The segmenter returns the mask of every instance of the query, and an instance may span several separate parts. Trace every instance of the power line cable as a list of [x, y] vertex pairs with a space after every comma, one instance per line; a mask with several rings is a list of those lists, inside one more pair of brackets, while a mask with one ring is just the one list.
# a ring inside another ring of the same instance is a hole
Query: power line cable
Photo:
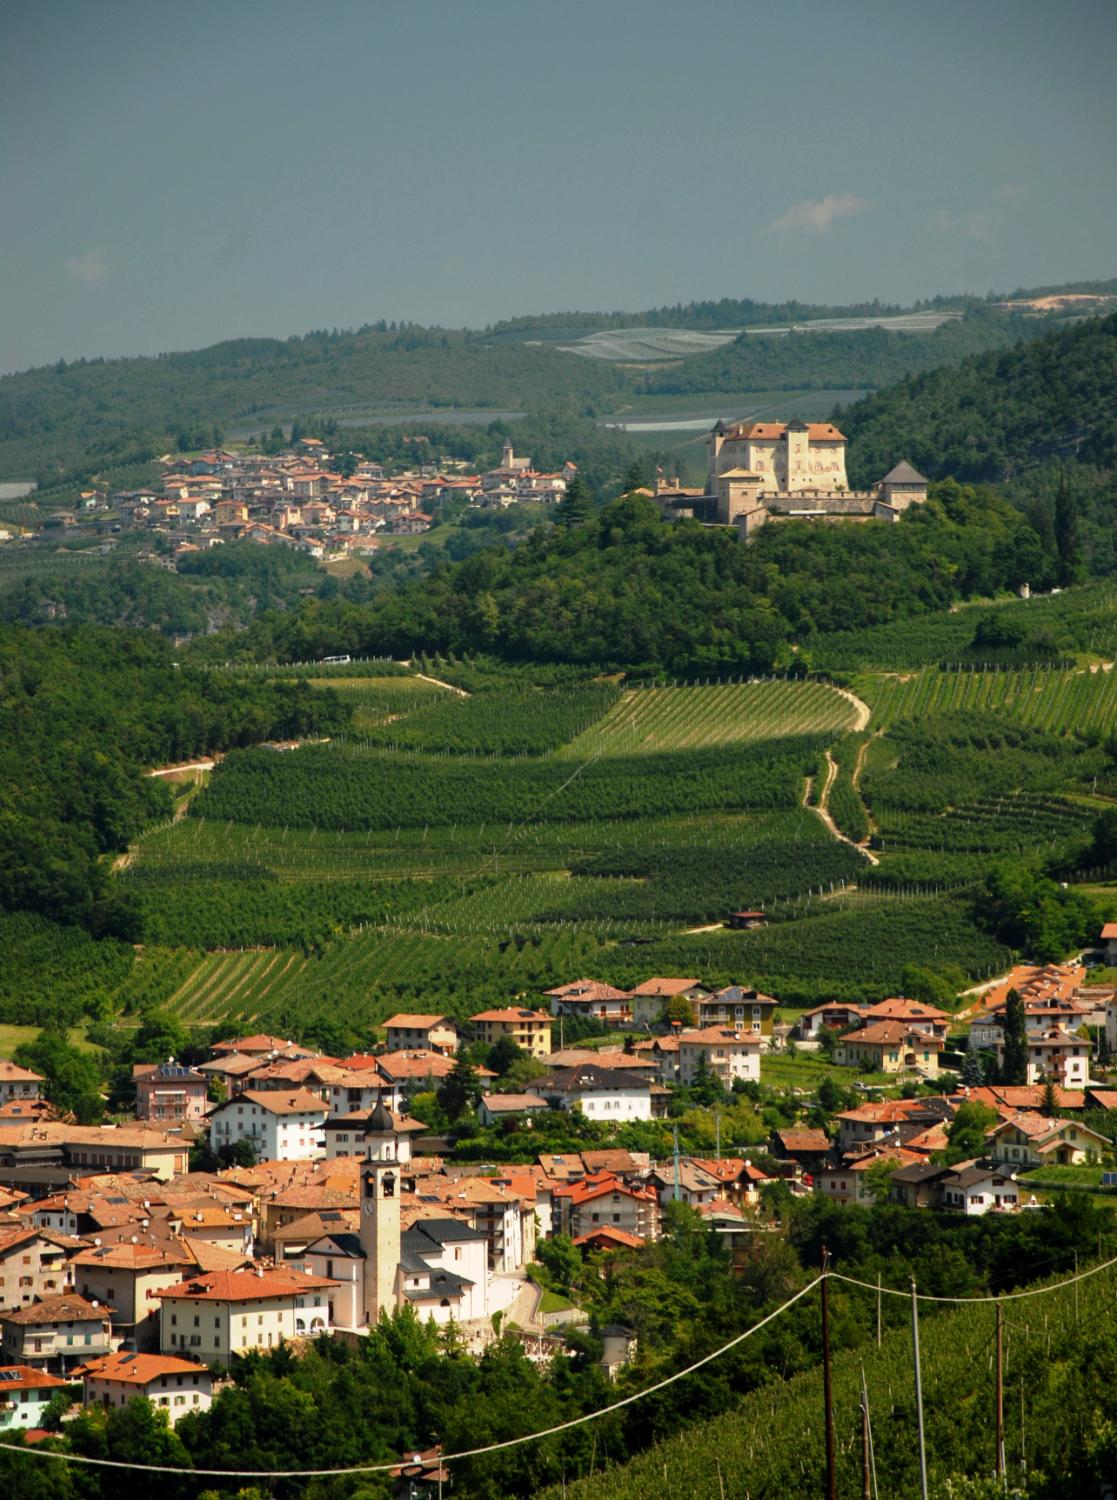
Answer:
[[[917, 1299], [925, 1302], [958, 1304], [981, 1303], [995, 1303], [1037, 1296], [1069, 1287], [1117, 1264], [1117, 1256], [1054, 1285], [1001, 1294], [964, 1297], [940, 1296], [916, 1293]], [[900, 1290], [874, 1284], [831, 1271], [829, 1275], [835, 1279], [877, 1293], [903, 1298], [910, 1301], [912, 1294], [911, 1290]]]
[[[780, 1316], [817, 1287], [824, 1278], [820, 1275], [751, 1327], [692, 1364], [652, 1385], [606, 1406], [539, 1431], [452, 1454], [439, 1456], [439, 1463], [445, 1464], [482, 1456], [540, 1440], [594, 1421], [646, 1398], [683, 1379], [732, 1350]], [[406, 1459], [377, 1464], [325, 1469], [253, 1470], [206, 1469], [144, 1464], [121, 1460], [103, 1459], [35, 1447], [7, 1450], [62, 1461], [118, 1469], [189, 1476], [232, 1478], [293, 1478], [336, 1477], [361, 1473], [389, 1472], [407, 1464]]]

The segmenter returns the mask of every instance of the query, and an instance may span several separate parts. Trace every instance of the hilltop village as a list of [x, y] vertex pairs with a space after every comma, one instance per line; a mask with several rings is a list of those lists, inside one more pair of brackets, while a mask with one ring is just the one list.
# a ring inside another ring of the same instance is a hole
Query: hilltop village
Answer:
[[[653, 977], [627, 991], [587, 978], [554, 986], [535, 1001], [479, 1012], [460, 1024], [445, 1014], [396, 1014], [375, 1051], [336, 1059], [266, 1033], [220, 1039], [194, 1060], [134, 1065], [134, 1120], [82, 1126], [51, 1105], [41, 1074], [0, 1061], [0, 1322], [5, 1393], [0, 1428], [39, 1429], [47, 1406], [80, 1385], [83, 1402], [112, 1407], [144, 1395], [171, 1421], [208, 1407], [235, 1357], [327, 1335], [353, 1340], [404, 1306], [482, 1351], [505, 1319], [529, 1359], [549, 1361], [587, 1317], [573, 1301], [546, 1297], [538, 1269], [550, 1243], [591, 1262], [656, 1243], [671, 1204], [684, 1204], [731, 1247], [773, 1231], [780, 1194], [868, 1207], [881, 1199], [970, 1216], [1015, 1214], [1039, 1206], [1029, 1173], [1111, 1159], [1115, 1143], [1089, 1122], [1117, 1116], [1117, 1092], [1092, 1078], [1090, 1027], [1117, 1049], [1117, 1000], [1080, 966], [1021, 967], [975, 997], [968, 1011], [968, 1050], [958, 1055], [958, 1015], [902, 997], [867, 1006], [827, 1003], [782, 1020], [776, 998], [736, 985], [717, 990], [689, 977]], [[794, 1049], [819, 1056], [874, 1084], [785, 1100], [764, 1141], [743, 1149], [733, 1141], [729, 1112], [735, 1100], [763, 1101], [767, 1070]], [[719, 1123], [712, 1148], [660, 1157], [623, 1141], [643, 1125], [675, 1119], [697, 1102]], [[634, 1353], [632, 1330], [603, 1329], [602, 1366], [613, 1375]], [[532, 1149], [547, 1121], [565, 1121], [585, 1138], [576, 1150]], [[466, 1116], [488, 1134], [494, 1160], [468, 1160], [456, 1147]], [[1009, 1076], [1013, 1006], [1022, 1017], [1027, 1065], [1019, 1082], [980, 1082]], [[439, 1133], [411, 1112], [434, 1098], [457, 1124]], [[595, 1041], [564, 1047], [566, 1026]]]
[[215, 449], [195, 457], [163, 457], [165, 476], [160, 487], [115, 492], [83, 490], [75, 509], [51, 513], [37, 533], [24, 534], [22, 542], [57, 542], [61, 537], [102, 536], [109, 551], [120, 533], [148, 532], [162, 543], [169, 566], [178, 558], [228, 541], [245, 541], [296, 549], [315, 559], [366, 558], [392, 538], [422, 534], [432, 527], [431, 505], [457, 499], [479, 509], [503, 509], [517, 503], [555, 504], [562, 499], [578, 468], [568, 461], [559, 472], [535, 471], [529, 456], [517, 455], [510, 441], [504, 444], [500, 466], [480, 474], [465, 473], [465, 464], [447, 464], [448, 473], [426, 464], [387, 477], [383, 465], [362, 459], [341, 463], [318, 438], [303, 438], [276, 455]]

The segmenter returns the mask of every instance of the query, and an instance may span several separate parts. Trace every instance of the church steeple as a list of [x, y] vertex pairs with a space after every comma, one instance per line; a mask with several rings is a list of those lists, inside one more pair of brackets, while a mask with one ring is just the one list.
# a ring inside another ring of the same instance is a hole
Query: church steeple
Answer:
[[[376, 1325], [381, 1313], [394, 1311], [397, 1305], [397, 1284], [401, 1247], [400, 1199], [402, 1185], [398, 1152], [400, 1141], [391, 1112], [380, 1102], [369, 1116], [365, 1129], [366, 1159], [361, 1168], [359, 1239], [364, 1256], [363, 1279], [363, 1312], [368, 1325]], [[409, 1143], [404, 1136], [404, 1144], [409, 1151]]]
[[409, 1121], [401, 1121], [380, 1101], [373, 1109], [366, 1120], [363, 1135], [366, 1151], [366, 1159], [372, 1161], [391, 1161], [406, 1165], [411, 1159], [411, 1143], [407, 1132]]

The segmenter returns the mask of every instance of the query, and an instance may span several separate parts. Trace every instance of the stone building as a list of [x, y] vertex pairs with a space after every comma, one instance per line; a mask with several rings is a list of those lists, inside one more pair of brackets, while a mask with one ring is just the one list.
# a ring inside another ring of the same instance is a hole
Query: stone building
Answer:
[[846, 438], [832, 422], [806, 422], [795, 418], [787, 422], [718, 422], [709, 435], [708, 479], [705, 494], [700, 501], [684, 502], [661, 497], [677, 513], [699, 514], [719, 524], [736, 526], [742, 540], [747, 540], [769, 520], [898, 520], [906, 509], [927, 499], [927, 482], [907, 461], [899, 463], [869, 491], [850, 490], [845, 467]]

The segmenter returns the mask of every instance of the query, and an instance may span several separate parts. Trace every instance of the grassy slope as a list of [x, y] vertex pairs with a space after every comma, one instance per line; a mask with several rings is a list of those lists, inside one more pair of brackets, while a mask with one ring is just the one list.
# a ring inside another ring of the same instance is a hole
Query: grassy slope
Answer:
[[[709, 1422], [686, 1421], [686, 1382], [669, 1409], [681, 1430], [623, 1465], [600, 1467], [596, 1475], [537, 1492], [540, 1500], [659, 1500], [666, 1493], [774, 1500], [825, 1493], [821, 1371], [817, 1368], [786, 1380], [774, 1369], [772, 1382], [745, 1397], [736, 1408]], [[1022, 1454], [1019, 1389], [1024, 1386], [1024, 1438], [1029, 1470], [1045, 1471], [1053, 1483], [1045, 1495], [1080, 1493], [1067, 1470], [1066, 1403], [1072, 1401], [1081, 1433], [1101, 1434], [1107, 1421], [1105, 1380], [1094, 1380], [1089, 1399], [1083, 1393], [1084, 1372], [1112, 1360], [1114, 1271], [1110, 1268], [1082, 1287], [1093, 1312], [1080, 1324], [1073, 1289], [1007, 1305], [1005, 1324], [1006, 1455], [1010, 1476], [1018, 1475]], [[832, 1318], [844, 1341], [856, 1325], [860, 1346], [839, 1351], [832, 1362], [838, 1495], [861, 1494], [860, 1389], [862, 1363], [868, 1390], [879, 1491], [893, 1500], [915, 1500], [920, 1488], [912, 1402], [911, 1339], [899, 1322], [901, 1299], [885, 1299], [892, 1329], [879, 1350], [869, 1341], [873, 1297], [838, 1284], [832, 1288]], [[922, 1309], [920, 1335], [926, 1440], [931, 1494], [946, 1496], [946, 1477], [993, 1470], [992, 1307], [981, 1304], [938, 1312]], [[1105, 1463], [1099, 1444], [1096, 1450], [1099, 1479]]]

